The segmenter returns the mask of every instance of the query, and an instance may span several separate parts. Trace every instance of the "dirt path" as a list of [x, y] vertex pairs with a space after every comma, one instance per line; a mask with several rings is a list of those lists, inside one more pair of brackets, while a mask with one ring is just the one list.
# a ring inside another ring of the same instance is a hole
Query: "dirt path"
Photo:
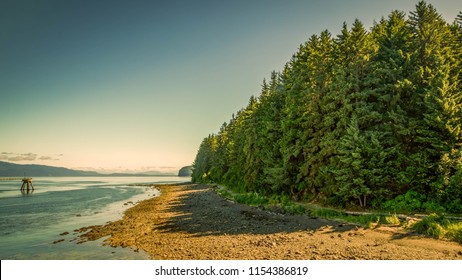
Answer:
[[309, 218], [305, 216], [280, 215], [244, 205], [237, 204], [223, 199], [212, 190], [203, 185], [187, 184], [174, 186], [160, 186], [161, 196], [141, 202], [126, 212], [123, 219], [103, 226], [93, 226], [90, 231], [81, 236], [82, 240], [92, 240], [111, 235], [106, 242], [112, 246], [127, 246], [146, 251], [154, 259], [255, 259], [259, 260], [270, 259], [442, 259], [462, 259], [462, 245], [457, 243], [410, 235], [393, 228], [364, 229], [331, 221]]

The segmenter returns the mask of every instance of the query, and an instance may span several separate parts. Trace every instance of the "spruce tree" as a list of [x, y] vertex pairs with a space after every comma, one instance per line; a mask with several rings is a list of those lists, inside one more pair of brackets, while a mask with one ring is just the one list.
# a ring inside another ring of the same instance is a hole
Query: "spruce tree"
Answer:
[[217, 140], [215, 135], [212, 134], [205, 138], [204, 138], [200, 146], [193, 165], [192, 182], [208, 182], [210, 179], [210, 171], [213, 167], [215, 163], [216, 155], [215, 153], [216, 149]]
[[415, 137], [412, 142], [414, 146], [412, 158], [416, 164], [416, 173], [414, 182], [421, 192], [436, 195], [443, 192], [454, 172], [456, 164], [460, 157], [461, 121], [461, 98], [458, 83], [458, 72], [454, 73], [452, 69], [460, 69], [458, 60], [454, 59], [454, 54], [451, 48], [451, 42], [454, 38], [448, 25], [436, 11], [434, 7], [423, 2], [419, 2], [415, 12], [411, 13], [410, 21], [412, 30], [414, 34], [413, 46], [415, 50], [412, 54], [412, 62], [415, 67], [415, 73], [413, 80], [415, 87], [413, 104], [414, 108]]
[[[333, 111], [327, 113], [328, 117], [330, 115], [335, 125], [332, 130], [323, 137], [322, 147], [331, 151], [330, 157], [330, 161], [324, 169], [336, 179], [332, 184], [332, 190], [345, 201], [349, 197], [348, 193], [355, 197], [365, 195], [370, 192], [369, 190], [355, 185], [351, 185], [347, 178], [342, 174], [351, 171], [352, 166], [343, 159], [343, 155], [349, 153], [350, 148], [342, 144], [349, 140], [349, 131], [351, 127], [358, 126], [358, 132], [363, 133], [362, 131], [367, 129], [367, 122], [372, 112], [368, 101], [370, 93], [368, 86], [369, 81], [367, 77], [370, 71], [369, 62], [372, 51], [372, 44], [371, 37], [364, 28], [360, 21], [356, 20], [352, 26], [351, 31], [347, 31], [346, 24], [336, 42], [336, 56], [340, 59], [334, 70], [334, 82], [326, 99], [327, 102], [332, 102], [337, 105], [333, 107]], [[363, 145], [367, 143], [353, 143], [356, 145]], [[368, 168], [364, 164], [358, 168]], [[357, 180], [365, 181], [365, 178], [357, 178]], [[352, 124], [353, 119], [358, 124]], [[360, 191], [364, 191], [364, 193], [357, 193]]]
[[329, 31], [323, 31], [316, 43], [311, 45], [312, 51], [307, 67], [311, 67], [311, 74], [312, 80], [309, 89], [309, 94], [307, 101], [305, 117], [302, 123], [302, 128], [300, 136], [302, 141], [301, 142], [303, 161], [300, 166], [299, 177], [304, 186], [305, 192], [308, 197], [316, 197], [325, 186], [325, 180], [324, 175], [321, 171], [322, 167], [328, 162], [328, 158], [324, 157], [321, 151], [320, 144], [324, 135], [330, 129], [326, 129], [323, 116], [323, 109], [321, 103], [328, 92], [333, 76], [332, 69], [334, 62], [332, 57], [333, 47], [333, 40]]
[[376, 166], [382, 170], [382, 181], [377, 187], [384, 199], [406, 192], [411, 186], [411, 180], [413, 172], [413, 164], [410, 160], [410, 156], [407, 144], [412, 138], [409, 121], [409, 116], [413, 114], [409, 112], [413, 91], [413, 86], [410, 81], [413, 71], [410, 59], [412, 33], [403, 12], [393, 11], [389, 16], [387, 20], [383, 20], [374, 26], [372, 33], [377, 43], [378, 49], [371, 59], [371, 67], [375, 70], [370, 73], [371, 87], [373, 93], [369, 102], [373, 103], [373, 109], [378, 117], [370, 125], [369, 130], [374, 132], [382, 147], [383, 158], [382, 165]]
[[282, 187], [279, 183], [281, 180], [282, 158], [279, 147], [279, 142], [282, 136], [281, 131], [281, 116], [284, 97], [281, 93], [280, 74], [272, 71], [269, 85], [264, 80], [261, 94], [258, 100], [258, 105], [253, 113], [254, 128], [256, 132], [254, 150], [255, 156], [258, 160], [257, 166], [253, 167], [257, 170], [253, 170], [255, 189], [261, 192], [269, 194], [277, 190], [282, 191]]
[[[309, 76], [304, 74], [305, 67], [303, 65], [310, 55], [307, 42], [299, 47], [299, 49], [285, 69], [285, 105], [283, 109], [283, 115], [281, 123], [282, 133], [281, 146], [281, 150], [283, 161], [283, 183], [287, 188], [286, 192], [293, 194], [295, 189], [300, 189], [300, 181], [298, 177], [298, 170], [300, 165], [303, 161], [302, 152], [302, 148], [299, 144], [300, 140], [301, 123], [304, 116], [307, 92], [306, 91], [306, 85], [309, 84]], [[313, 35], [310, 40], [312, 41], [318, 38]]]

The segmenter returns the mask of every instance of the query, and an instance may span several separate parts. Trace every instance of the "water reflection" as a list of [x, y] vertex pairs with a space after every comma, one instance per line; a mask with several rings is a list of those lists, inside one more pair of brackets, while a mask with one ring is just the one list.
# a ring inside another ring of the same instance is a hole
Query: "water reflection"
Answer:
[[32, 195], [34, 191], [32, 188], [32, 190], [28, 189], [27, 190], [21, 189], [21, 193], [23, 196]]

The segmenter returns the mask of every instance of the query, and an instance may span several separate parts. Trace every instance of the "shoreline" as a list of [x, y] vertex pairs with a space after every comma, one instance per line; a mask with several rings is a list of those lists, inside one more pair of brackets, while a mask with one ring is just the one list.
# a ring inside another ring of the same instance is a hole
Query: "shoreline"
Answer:
[[339, 222], [310, 218], [306, 216], [275, 214], [253, 207], [232, 202], [224, 199], [207, 186], [188, 183], [183, 184], [156, 185], [161, 195], [141, 201], [126, 211], [122, 219], [102, 225], [86, 227], [79, 237], [82, 242], [105, 238], [103, 243], [115, 247], [130, 247], [136, 251], [143, 250], [153, 259], [189, 260], [229, 260], [233, 259], [252, 260], [276, 260], [280, 259], [299, 260], [313, 259], [324, 260], [347, 259], [402, 260], [421, 259], [441, 260], [462, 259], [462, 246], [458, 243], [409, 234], [392, 227], [382, 227], [375, 229], [366, 229]]
[[[148, 254], [143, 252], [135, 253], [130, 248], [113, 248], [102, 245], [103, 239], [83, 244], [77, 244], [80, 234], [75, 229], [122, 219], [125, 211], [140, 201], [144, 201], [159, 193], [157, 189], [147, 186], [131, 187], [127, 184], [140, 179], [132, 178], [127, 179], [111, 178], [102, 180], [87, 177], [83, 178], [63, 178], [51, 177], [38, 181], [39, 192], [25, 196], [19, 192], [14, 184], [3, 183], [1, 188], [7, 191], [14, 188], [14, 194], [2, 197], [2, 225], [3, 225], [0, 243], [2, 259], [21, 260], [19, 259], [44, 260], [105, 259], [109, 260], [122, 259], [150, 259]], [[156, 182], [153, 180], [140, 178], [141, 182]], [[176, 180], [174, 177], [168, 180]]]

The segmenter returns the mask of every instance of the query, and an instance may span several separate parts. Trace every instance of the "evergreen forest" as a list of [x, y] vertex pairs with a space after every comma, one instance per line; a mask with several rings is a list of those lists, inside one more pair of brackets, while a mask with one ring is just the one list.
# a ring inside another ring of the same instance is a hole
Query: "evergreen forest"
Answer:
[[281, 72], [273, 72], [269, 79], [263, 79], [260, 96], [252, 96], [246, 106], [235, 114], [219, 128], [218, 132], [203, 139], [193, 164], [192, 182], [222, 184], [237, 192], [254, 193], [270, 197], [275, 196], [322, 205], [353, 209], [384, 209], [392, 211], [416, 211], [462, 213], [462, 11], [453, 22], [447, 22], [433, 6], [422, 1], [408, 14], [395, 10], [367, 30], [358, 19], [349, 26], [345, 22], [338, 35], [334, 36], [327, 30], [312, 36], [300, 46]]

